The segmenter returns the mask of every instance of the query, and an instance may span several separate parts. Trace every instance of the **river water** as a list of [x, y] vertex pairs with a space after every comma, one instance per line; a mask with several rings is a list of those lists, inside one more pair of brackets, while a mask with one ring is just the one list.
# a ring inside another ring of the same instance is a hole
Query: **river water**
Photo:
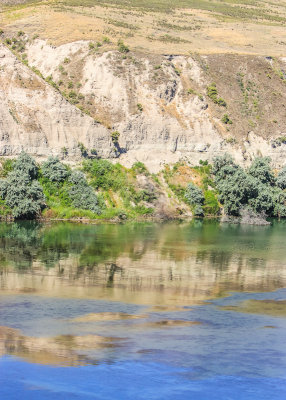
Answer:
[[211, 220], [195, 220], [185, 223], [138, 223], [89, 225], [65, 223], [0, 223], [0, 400], [50, 399], [155, 400], [242, 400], [286, 399], [286, 223], [275, 221], [269, 226], [256, 227], [224, 224]]

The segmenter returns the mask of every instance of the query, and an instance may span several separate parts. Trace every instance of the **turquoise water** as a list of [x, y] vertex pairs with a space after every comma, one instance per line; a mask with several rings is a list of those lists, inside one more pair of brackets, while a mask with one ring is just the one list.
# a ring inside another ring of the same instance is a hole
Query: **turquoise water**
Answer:
[[49, 225], [27, 224], [0, 224], [0, 399], [198, 399], [202, 400], [223, 399], [286, 399], [286, 256], [284, 244], [286, 224], [277, 222], [268, 227], [221, 225], [215, 221], [195, 221], [190, 223], [103, 225], [76, 225], [61, 223]]

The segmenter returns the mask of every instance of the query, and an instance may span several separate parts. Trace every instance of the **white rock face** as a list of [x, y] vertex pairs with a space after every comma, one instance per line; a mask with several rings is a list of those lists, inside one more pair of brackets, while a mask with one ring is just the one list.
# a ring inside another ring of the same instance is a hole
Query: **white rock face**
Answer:
[[[61, 155], [65, 147], [71, 162], [80, 158], [79, 143], [83, 143], [88, 150], [95, 149], [101, 157], [109, 158], [120, 157], [120, 162], [130, 167], [135, 161], [143, 161], [154, 173], [162, 168], [163, 164], [186, 160], [198, 165], [199, 160], [211, 160], [214, 156], [227, 152], [231, 153], [238, 162], [243, 163], [259, 153], [263, 155], [270, 155], [277, 166], [283, 165], [286, 153], [283, 147], [273, 147], [263, 138], [250, 133], [242, 145], [234, 145], [225, 141], [218, 127], [222, 123], [211, 116], [206, 99], [198, 95], [186, 96], [186, 82], [193, 82], [199, 87], [206, 86], [200, 66], [192, 57], [172, 56], [165, 56], [160, 67], [160, 76], [154, 79], [156, 72], [148, 57], [134, 57], [133, 62], [122, 59], [118, 52], [106, 52], [102, 54], [90, 54], [88, 44], [82, 41], [63, 45], [56, 48], [41, 40], [34, 40], [27, 49], [28, 64], [38, 69], [45, 77], [52, 75], [54, 82], [61, 78], [59, 67], [75, 68], [81, 93], [87, 98], [92, 99], [94, 109], [100, 111], [109, 122], [107, 128], [79, 110], [76, 106], [71, 104], [56, 90], [21, 62], [4, 46], [0, 44], [0, 156], [13, 156], [24, 150], [38, 157], [46, 157], [51, 154]], [[120, 133], [118, 149], [116, 149], [111, 139], [111, 132], [116, 130]], [[64, 64], [66, 57], [70, 60], [68, 67]], [[143, 111], [138, 110], [138, 104], [142, 105]]]
[[10, 156], [15, 155], [24, 150], [38, 157], [46, 157], [51, 154], [60, 154], [63, 148], [67, 148], [71, 157], [79, 156], [78, 142], [83, 143], [86, 147], [101, 149], [102, 156], [109, 157], [113, 154], [113, 147], [108, 130], [73, 106], [43, 80], [15, 58], [5, 47], [1, 46], [0, 51], [0, 140], [0, 155]]

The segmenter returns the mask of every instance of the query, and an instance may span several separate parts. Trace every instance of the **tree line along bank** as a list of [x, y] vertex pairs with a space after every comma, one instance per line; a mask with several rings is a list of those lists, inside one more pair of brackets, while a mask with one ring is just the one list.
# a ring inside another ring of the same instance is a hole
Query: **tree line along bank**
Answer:
[[[202, 217], [206, 215], [213, 216], [224, 214], [232, 216], [239, 216], [246, 211], [266, 217], [286, 217], [286, 166], [275, 174], [271, 167], [271, 159], [267, 157], [256, 157], [248, 168], [243, 168], [235, 163], [229, 154], [214, 158], [212, 164], [201, 161], [198, 167], [190, 167], [183, 163], [167, 166], [158, 174], [150, 174], [142, 162], [137, 162], [129, 169], [102, 159], [84, 160], [79, 168], [72, 168], [64, 164], [56, 157], [50, 157], [40, 165], [29, 155], [23, 152], [15, 159], [1, 160], [0, 199], [0, 215], [5, 218], [10, 217], [17, 219], [35, 219], [40, 217], [53, 218], [122, 219], [150, 218], [158, 212], [158, 207], [168, 200], [173, 198], [193, 215]], [[190, 172], [183, 185], [178, 178], [183, 168]], [[145, 177], [144, 185], [138, 185], [138, 177]], [[178, 207], [178, 217], [184, 217], [184, 212]]]

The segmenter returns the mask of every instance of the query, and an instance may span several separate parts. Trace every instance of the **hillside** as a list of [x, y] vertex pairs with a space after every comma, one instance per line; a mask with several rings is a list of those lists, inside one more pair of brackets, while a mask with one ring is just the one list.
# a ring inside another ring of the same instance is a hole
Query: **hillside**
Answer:
[[10, 32], [23, 30], [32, 36], [37, 34], [43, 39], [48, 39], [51, 44], [57, 45], [80, 40], [88, 40], [101, 41], [103, 36], [109, 36], [115, 44], [120, 37], [134, 50], [159, 54], [188, 54], [192, 52], [198, 52], [202, 54], [228, 53], [277, 56], [285, 55], [286, 35], [285, 31], [286, 13], [286, 1], [248, 0], [177, 0], [176, 2], [169, 0], [50, 0], [43, 1], [33, 0], [4, 0], [2, 16], [4, 29]]
[[78, 162], [86, 153], [109, 159], [119, 158], [122, 164], [130, 168], [135, 161], [143, 161], [152, 173], [160, 170], [164, 164], [185, 160], [196, 166], [200, 160], [211, 160], [214, 156], [227, 152], [232, 154], [238, 162], [248, 164], [256, 155], [271, 155], [275, 168], [284, 165], [286, 142], [285, 88], [286, 78], [285, 36], [286, 2], [273, 3], [261, 1], [221, 2], [183, 0], [176, 3], [175, 10], [168, 1], [98, 1], [57, 0], [51, 1], [5, 1], [1, 11], [2, 29], [0, 52], [0, 155], [15, 156], [23, 149], [38, 158], [45, 158], [51, 154], [57, 155], [69, 162]]

